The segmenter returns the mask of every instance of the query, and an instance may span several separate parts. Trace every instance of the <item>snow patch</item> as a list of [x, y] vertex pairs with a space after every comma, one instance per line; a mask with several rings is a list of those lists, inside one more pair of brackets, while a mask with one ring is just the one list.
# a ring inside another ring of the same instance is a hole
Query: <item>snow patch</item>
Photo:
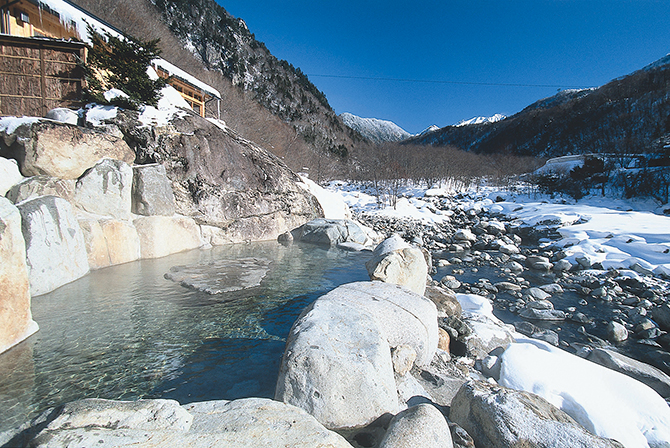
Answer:
[[539, 340], [519, 338], [501, 355], [501, 366], [500, 385], [533, 393], [540, 396], [567, 413], [588, 430], [600, 436], [617, 440], [628, 448], [646, 448], [670, 441], [670, 409], [665, 401], [653, 390], [642, 383], [627, 376], [563, 351]]
[[342, 198], [337, 194], [323, 188], [308, 178], [306, 174], [300, 172], [300, 176], [303, 182], [302, 184], [298, 183], [298, 185], [311, 193], [316, 197], [322, 208], [327, 219], [351, 219], [351, 214], [348, 206]]

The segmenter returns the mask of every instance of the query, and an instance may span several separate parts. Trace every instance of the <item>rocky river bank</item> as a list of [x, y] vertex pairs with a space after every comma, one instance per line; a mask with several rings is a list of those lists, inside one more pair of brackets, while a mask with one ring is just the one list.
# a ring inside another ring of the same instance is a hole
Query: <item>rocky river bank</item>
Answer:
[[[540, 270], [554, 281], [543, 289], [520, 280], [508, 282], [520, 288], [479, 280], [471, 284], [457, 279], [461, 270], [484, 269], [485, 253], [506, 276], [513, 274], [507, 263], [517, 262], [525, 273], [537, 271], [497, 249], [473, 249], [478, 237], [468, 241], [455, 235], [491, 235], [463, 227], [450, 233], [453, 239], [438, 252], [426, 250], [434, 240], [424, 227], [405, 220], [392, 221], [368, 219], [377, 232], [361, 227], [352, 221], [322, 220], [292, 232], [292, 238], [308, 237], [350, 250], [366, 250], [361, 235], [375, 236], [387, 232], [403, 232], [405, 240], [396, 233], [376, 246], [366, 268], [374, 281], [345, 284], [320, 297], [301, 314], [288, 335], [274, 399], [250, 399], [196, 403], [180, 406], [174, 401], [152, 400], [130, 403], [95, 400], [78, 401], [46, 412], [7, 437], [6, 446], [86, 446], [93, 444], [159, 446], [213, 446], [231, 444], [237, 446], [476, 447], [546, 446], [663, 447], [670, 441], [670, 411], [664, 399], [670, 380], [662, 371], [619, 354], [614, 347], [603, 348], [605, 340], [567, 342], [554, 330], [529, 331], [531, 338], [524, 339], [525, 325], [507, 325], [492, 310], [516, 305], [525, 322], [541, 328], [541, 315], [565, 322], [571, 312], [551, 306], [553, 295], [560, 295], [561, 282], [585, 272], [562, 271], [560, 276], [544, 267]], [[521, 246], [515, 235], [495, 231], [503, 243], [542, 256], [537, 247]], [[425, 274], [446, 268], [444, 259], [457, 269], [437, 282]], [[646, 278], [661, 301], [665, 298], [662, 279]], [[498, 296], [501, 290], [521, 293], [502, 303]], [[450, 244], [470, 246], [471, 252], [455, 250]], [[526, 314], [523, 310], [536, 310], [540, 314]], [[578, 353], [578, 357], [553, 345]], [[425, 281], [416, 283], [416, 272]]]

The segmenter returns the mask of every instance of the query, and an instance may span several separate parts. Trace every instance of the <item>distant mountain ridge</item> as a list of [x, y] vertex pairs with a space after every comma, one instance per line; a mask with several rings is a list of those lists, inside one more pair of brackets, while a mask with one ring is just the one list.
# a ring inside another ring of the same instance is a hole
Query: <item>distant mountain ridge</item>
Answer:
[[476, 124], [489, 123], [493, 123], [502, 120], [506, 118], [506, 116], [502, 114], [496, 114], [489, 117], [485, 117], [481, 116], [472, 118], [467, 120], [463, 120], [454, 125], [457, 127], [471, 125]]
[[375, 143], [390, 142], [395, 142], [405, 140], [413, 135], [403, 129], [392, 121], [384, 120], [373, 118], [364, 118], [345, 112], [340, 115], [345, 125], [358, 132], [364, 137]]
[[551, 97], [537, 101], [516, 114], [499, 121], [459, 126], [449, 126], [408, 139], [406, 143], [440, 146], [454, 146], [464, 150], [482, 153], [496, 153], [507, 152], [519, 155], [543, 157], [554, 157], [578, 153], [624, 152], [640, 153], [652, 150], [659, 139], [670, 133], [670, 56], [665, 56], [657, 61], [626, 76], [613, 80], [599, 88], [579, 90], [564, 90]]

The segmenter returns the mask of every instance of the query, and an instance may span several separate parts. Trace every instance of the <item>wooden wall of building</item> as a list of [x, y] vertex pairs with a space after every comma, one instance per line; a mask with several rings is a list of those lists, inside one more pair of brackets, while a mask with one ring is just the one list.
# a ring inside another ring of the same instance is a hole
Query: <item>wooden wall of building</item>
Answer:
[[81, 105], [84, 76], [83, 70], [78, 64], [78, 60], [85, 60], [86, 48], [84, 44], [42, 39], [24, 39], [0, 34], [0, 75], [3, 79], [0, 83], [0, 115], [15, 115], [42, 116], [51, 109], [57, 107], [77, 107]]

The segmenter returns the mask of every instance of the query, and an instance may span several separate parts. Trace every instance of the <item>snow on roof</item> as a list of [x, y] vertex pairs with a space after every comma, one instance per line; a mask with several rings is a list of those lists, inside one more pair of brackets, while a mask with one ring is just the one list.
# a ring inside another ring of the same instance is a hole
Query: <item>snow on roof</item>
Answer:
[[221, 95], [217, 90], [177, 67], [161, 58], [157, 58], [152, 61], [153, 64], [159, 67], [167, 72], [171, 75], [181, 79], [198, 88], [206, 93], [219, 99], [221, 99]]
[[49, 11], [58, 15], [62, 23], [68, 25], [74, 25], [81, 40], [87, 43], [91, 44], [87, 31], [87, 24], [90, 24], [97, 32], [106, 32], [114, 36], [121, 36], [122, 32], [106, 22], [76, 5], [66, 0], [31, 0], [39, 6]]
[[[35, 2], [47, 9], [58, 14], [62, 24], [74, 24], [80, 39], [87, 43], [91, 43], [87, 31], [87, 24], [90, 24], [96, 31], [109, 34], [116, 37], [122, 36], [122, 32], [89, 12], [66, 0], [35, 0]], [[170, 74], [174, 76], [182, 79], [210, 95], [220, 99], [221, 95], [217, 90], [161, 58], [157, 58], [152, 62], [162, 68]]]

